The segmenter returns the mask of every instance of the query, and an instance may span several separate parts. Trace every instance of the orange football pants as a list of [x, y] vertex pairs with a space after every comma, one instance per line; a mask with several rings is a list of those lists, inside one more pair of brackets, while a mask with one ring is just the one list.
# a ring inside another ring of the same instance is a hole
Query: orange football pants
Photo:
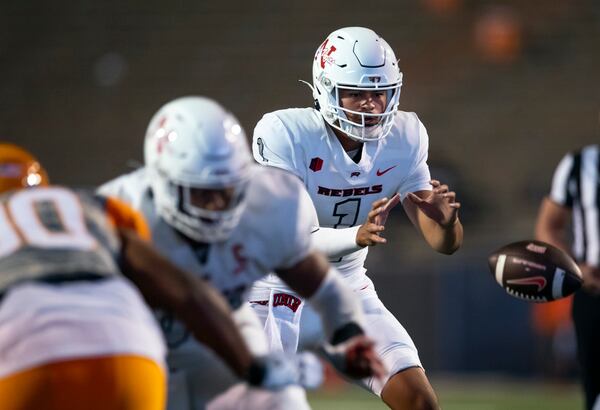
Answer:
[[14, 374], [0, 380], [0, 409], [6, 410], [164, 410], [166, 401], [166, 380], [164, 372], [158, 364], [148, 358], [122, 355], [61, 361], [41, 366]]

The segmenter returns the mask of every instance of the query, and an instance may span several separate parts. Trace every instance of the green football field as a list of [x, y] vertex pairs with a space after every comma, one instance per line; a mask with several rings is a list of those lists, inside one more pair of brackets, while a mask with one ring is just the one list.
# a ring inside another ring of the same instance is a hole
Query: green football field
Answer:
[[[485, 382], [479, 381], [437, 381], [433, 378], [432, 383], [437, 391], [443, 410], [576, 410], [583, 409], [582, 398], [578, 385], [568, 384], [551, 384], [511, 381], [499, 381], [495, 382], [487, 377]], [[357, 387], [345, 387], [339, 390], [310, 393], [309, 398], [313, 410], [345, 410], [388, 409], [377, 398]]]

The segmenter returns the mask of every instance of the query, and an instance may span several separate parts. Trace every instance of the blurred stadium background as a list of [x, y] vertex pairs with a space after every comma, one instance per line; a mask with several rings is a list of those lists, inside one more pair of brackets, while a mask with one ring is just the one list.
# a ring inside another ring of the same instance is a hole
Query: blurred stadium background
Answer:
[[[389, 245], [373, 249], [368, 265], [382, 299], [411, 333], [446, 408], [477, 409], [570, 409], [582, 407], [573, 362], [573, 344], [563, 307], [536, 317], [529, 304], [507, 297], [488, 274], [486, 255], [506, 242], [531, 237], [538, 203], [548, 190], [553, 169], [565, 152], [600, 139], [600, 0], [507, 0], [301, 1], [224, 2], [198, 1], [42, 1], [21, 0], [0, 3], [0, 138], [24, 145], [42, 159], [55, 183], [94, 186], [141, 162], [143, 137], [148, 120], [161, 104], [180, 95], [201, 94], [214, 97], [236, 114], [249, 133], [262, 114], [280, 108], [311, 105], [310, 91], [297, 80], [310, 80], [311, 60], [316, 48], [327, 34], [340, 26], [361, 25], [373, 28], [394, 47], [405, 77], [400, 109], [417, 112], [430, 133], [430, 162], [434, 176], [447, 182], [459, 193], [466, 235], [463, 249], [452, 257], [437, 256], [419, 239], [399, 209], [388, 222]], [[345, 389], [332, 380], [329, 391], [314, 395], [315, 408], [377, 408], [378, 403], [356, 390]]]

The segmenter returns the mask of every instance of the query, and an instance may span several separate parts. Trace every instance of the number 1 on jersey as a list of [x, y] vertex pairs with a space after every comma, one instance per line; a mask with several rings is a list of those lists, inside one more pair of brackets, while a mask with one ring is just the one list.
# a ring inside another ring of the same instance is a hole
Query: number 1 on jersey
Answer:
[[333, 212], [333, 216], [337, 216], [339, 218], [337, 222], [333, 227], [335, 230], [339, 227], [350, 227], [355, 226], [357, 221], [360, 210], [361, 198], [352, 198], [336, 203]]

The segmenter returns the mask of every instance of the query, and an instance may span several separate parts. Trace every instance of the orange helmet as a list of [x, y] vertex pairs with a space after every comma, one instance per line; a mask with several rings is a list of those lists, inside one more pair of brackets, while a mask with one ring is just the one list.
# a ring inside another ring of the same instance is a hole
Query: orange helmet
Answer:
[[30, 153], [14, 144], [0, 142], [0, 193], [10, 190], [38, 186], [44, 186], [48, 185], [48, 177], [46, 171], [35, 158]]

